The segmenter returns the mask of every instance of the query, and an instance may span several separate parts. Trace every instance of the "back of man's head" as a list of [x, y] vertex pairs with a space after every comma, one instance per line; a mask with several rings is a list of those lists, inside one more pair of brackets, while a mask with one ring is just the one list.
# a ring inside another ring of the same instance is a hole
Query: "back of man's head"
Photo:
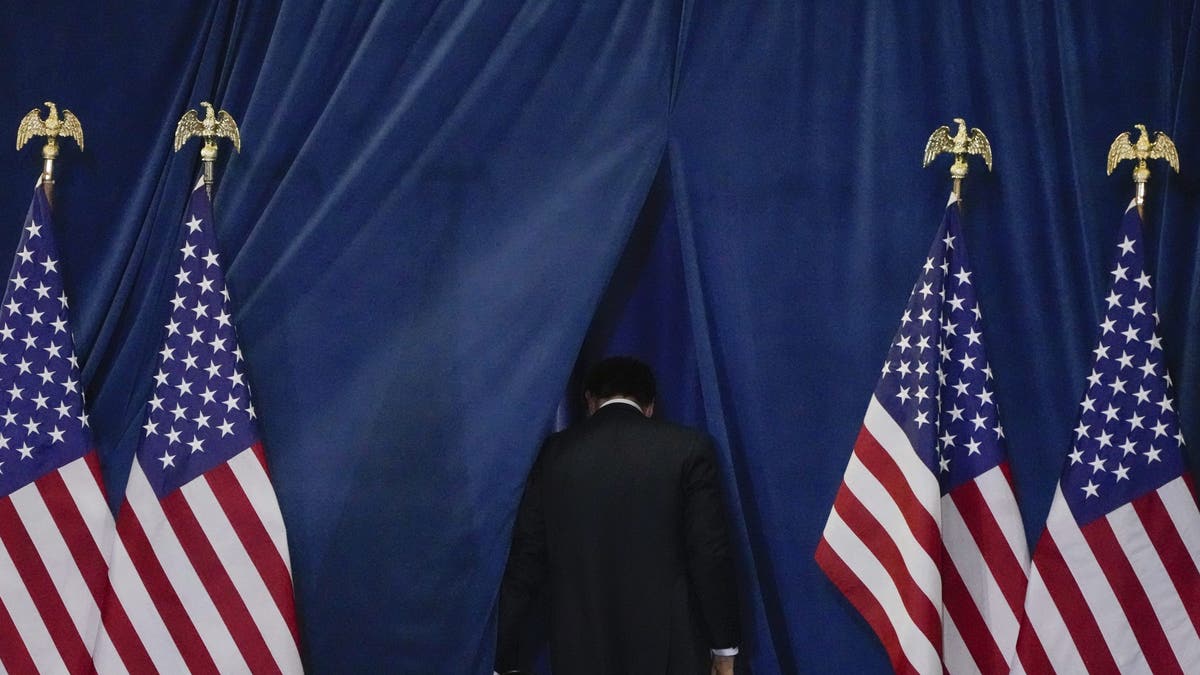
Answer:
[[648, 365], [634, 358], [626, 356], [615, 356], [604, 359], [591, 368], [584, 383], [585, 395], [597, 401], [618, 397], [625, 397], [634, 400], [645, 410], [655, 402], [656, 388], [653, 372]]

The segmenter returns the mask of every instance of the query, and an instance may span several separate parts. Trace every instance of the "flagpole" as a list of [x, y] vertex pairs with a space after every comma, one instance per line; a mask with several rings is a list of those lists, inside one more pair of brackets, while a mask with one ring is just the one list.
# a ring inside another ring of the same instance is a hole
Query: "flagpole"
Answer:
[[1172, 140], [1162, 131], [1156, 132], [1152, 143], [1146, 126], [1140, 123], [1133, 125], [1140, 135], [1134, 143], [1128, 131], [1118, 135], [1111, 145], [1107, 159], [1107, 174], [1111, 175], [1118, 164], [1126, 160], [1134, 160], [1135, 164], [1132, 175], [1136, 188], [1136, 201], [1139, 217], [1144, 217], [1144, 203], [1147, 183], [1151, 174], [1147, 164], [1148, 159], [1164, 159], [1175, 172], [1179, 173], [1179, 161], [1177, 149]]
[[43, 166], [42, 177], [43, 188], [46, 194], [47, 202], [52, 205], [53, 201], [54, 175], [53, 177], [54, 161], [57, 157], [58, 151], [56, 138], [49, 137], [43, 148]]
[[40, 108], [35, 108], [25, 115], [19, 124], [17, 134], [16, 147], [19, 151], [28, 141], [37, 136], [43, 136], [47, 138], [42, 150], [43, 166], [40, 178], [48, 200], [52, 205], [54, 182], [54, 163], [59, 154], [58, 137], [74, 137], [81, 151], [84, 146], [83, 134], [81, 124], [76, 116], [68, 110], [64, 109], [60, 118], [55, 102], [48, 101], [43, 104], [50, 110], [45, 120], [40, 115]]
[[216, 138], [225, 138], [231, 141], [235, 150], [240, 153], [240, 132], [236, 123], [232, 116], [223, 109], [216, 113], [212, 104], [204, 100], [200, 105], [205, 111], [205, 117], [201, 120], [194, 109], [188, 110], [181, 118], [177, 125], [174, 142], [174, 149], [177, 153], [191, 137], [200, 137], [203, 141], [200, 153], [203, 170], [203, 178], [208, 195], [211, 200], [214, 180], [214, 167], [219, 151]]

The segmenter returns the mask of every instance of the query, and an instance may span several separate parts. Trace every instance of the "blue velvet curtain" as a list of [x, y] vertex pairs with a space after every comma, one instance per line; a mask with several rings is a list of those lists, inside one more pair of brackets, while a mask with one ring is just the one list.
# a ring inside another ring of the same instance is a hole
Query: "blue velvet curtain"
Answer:
[[[174, 124], [185, 109], [210, 99], [239, 119], [245, 145], [218, 166], [217, 229], [272, 471], [289, 531], [307, 665], [315, 672], [489, 673], [497, 587], [523, 479], [575, 371], [605, 352], [637, 352], [659, 368], [664, 416], [706, 428], [718, 442], [739, 560], [747, 639], [743, 659], [755, 672], [879, 672], [888, 663], [870, 631], [817, 570], [811, 557], [903, 304], [940, 217], [948, 188], [945, 167], [919, 168], [924, 141], [932, 129], [958, 115], [990, 134], [996, 171], [974, 166], [965, 186], [965, 216], [1022, 512], [1031, 541], [1039, 535], [1069, 440], [1097, 326], [1115, 229], [1132, 190], [1127, 167], [1105, 176], [1104, 158], [1113, 136], [1140, 121], [1173, 135], [1183, 160], [1181, 176], [1155, 165], [1146, 215], [1166, 351], [1188, 439], [1200, 444], [1200, 170], [1200, 8], [1194, 0], [1121, 3], [635, 0], [574, 3], [545, 0], [263, 1], [77, 3], [50, 0], [11, 9], [0, 23], [0, 120], [11, 124], [44, 99], [72, 109], [84, 122], [87, 151], [65, 150], [59, 165], [55, 215], [85, 381], [110, 498], [118, 503], [137, 439], [169, 290], [165, 277], [197, 154], [170, 152]], [[11, 258], [39, 162], [34, 148], [0, 161], [0, 261]]]

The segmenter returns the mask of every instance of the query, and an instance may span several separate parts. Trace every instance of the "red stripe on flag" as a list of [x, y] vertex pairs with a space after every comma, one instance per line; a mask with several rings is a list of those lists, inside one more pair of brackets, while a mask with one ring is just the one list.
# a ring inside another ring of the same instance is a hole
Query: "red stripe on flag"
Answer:
[[983, 495], [976, 481], [972, 480], [961, 484], [949, 493], [981, 554], [1018, 621], [1023, 615], [1023, 606], [1027, 580], [1026, 573]]
[[1081, 529], [1120, 605], [1150, 667], [1153, 672], [1182, 672], [1181, 668], [1142, 584], [1128, 559], [1123, 551], [1107, 518], [1101, 517], [1085, 525]]
[[1152, 491], [1131, 502], [1159, 556], [1187, 612], [1196, 631], [1200, 634], [1200, 572], [1166, 509], [1157, 491]]
[[939, 653], [941, 652], [942, 636], [940, 613], [938, 609], [917, 584], [907, 567], [900, 551], [887, 531], [844, 483], [840, 488], [834, 503], [834, 508], [857, 537], [875, 556], [892, 579], [907, 612], [917, 626]]
[[69, 671], [73, 673], [89, 673], [92, 669], [92, 661], [90, 653], [83, 641], [29, 534], [25, 529], [10, 498], [0, 498], [0, 541], [9, 553], [24, 585], [28, 590], [49, 633]]
[[1003, 673], [1008, 671], [1008, 663], [996, 642], [985, 620], [953, 562], [948, 552], [944, 551], [942, 561], [942, 602], [959, 632], [978, 669], [983, 673]]
[[135, 513], [127, 504], [117, 520], [117, 530], [138, 575], [188, 668], [194, 673], [209, 673], [217, 675], [218, 670], [202, 639], [160, 563]]
[[905, 655], [896, 632], [881, 604], [822, 537], [814, 557], [826, 575], [866, 620], [874, 631], [885, 648], [895, 672], [900, 674], [917, 673]]
[[[1041, 574], [1045, 587], [1070, 633], [1076, 650], [1090, 674], [1109, 673], [1117, 675], [1120, 671], [1110, 651], [1073, 574], [1063, 558], [1048, 529], [1043, 535], [1037, 547], [1034, 563]], [[1032, 630], [1022, 630], [1018, 642], [1018, 652], [1028, 672], [1049, 672], [1035, 670], [1030, 665], [1035, 659], [1026, 660], [1030, 647], [1025, 638], [1037, 641], [1037, 637]]]
[[36, 485], [77, 566], [97, 605], [103, 609], [105, 627], [126, 668], [133, 672], [152, 672], [154, 668], [151, 659], [119, 600], [109, 594], [108, 566], [81, 514], [73, 496], [59, 471], [53, 471], [36, 480]]
[[932, 559], [938, 560], [942, 549], [939, 525], [912, 491], [912, 487], [900, 468], [888, 453], [864, 426], [855, 443], [854, 452], [862, 463], [884, 487], [897, 505], [914, 536]]
[[258, 673], [279, 672], [279, 667], [275, 662], [258, 627], [216, 553], [204, 530], [200, 525], [181, 491], [175, 490], [159, 501], [169, 522], [192, 565], [222, 618], [251, 671]]
[[36, 673], [37, 669], [24, 642], [19, 633], [4, 603], [0, 600], [0, 663], [8, 673]]
[[206, 472], [205, 478], [273, 598], [295, 640], [299, 643], [299, 636], [295, 618], [294, 597], [290, 573], [261, 520], [228, 463], [224, 463]]

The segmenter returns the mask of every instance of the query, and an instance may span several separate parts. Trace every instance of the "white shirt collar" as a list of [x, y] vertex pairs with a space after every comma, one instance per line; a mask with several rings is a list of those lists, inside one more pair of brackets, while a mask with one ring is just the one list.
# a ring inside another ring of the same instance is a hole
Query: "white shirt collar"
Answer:
[[635, 401], [631, 399], [622, 397], [615, 397], [607, 400], [600, 405], [597, 410], [613, 404], [626, 404], [634, 407], [644, 414], [644, 411], [640, 405]]

